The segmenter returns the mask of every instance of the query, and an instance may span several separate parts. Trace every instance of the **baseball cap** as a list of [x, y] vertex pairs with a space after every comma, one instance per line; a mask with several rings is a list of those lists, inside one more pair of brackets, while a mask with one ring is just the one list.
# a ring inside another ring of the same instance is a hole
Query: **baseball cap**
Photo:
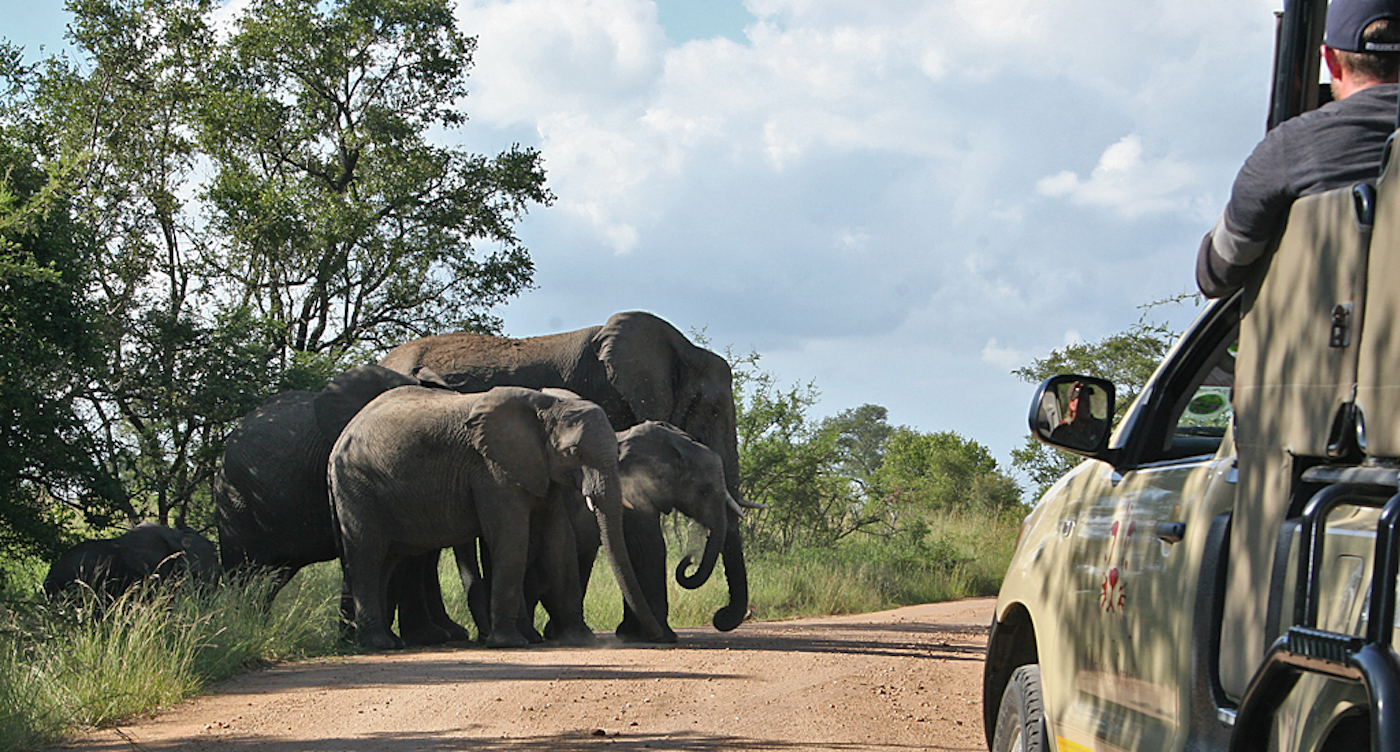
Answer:
[[1391, 52], [1400, 52], [1400, 44], [1388, 43], [1363, 42], [1362, 35], [1366, 27], [1373, 22], [1385, 18], [1400, 20], [1400, 0], [1332, 0], [1328, 6], [1325, 43], [1329, 47], [1343, 51], [1376, 53]]

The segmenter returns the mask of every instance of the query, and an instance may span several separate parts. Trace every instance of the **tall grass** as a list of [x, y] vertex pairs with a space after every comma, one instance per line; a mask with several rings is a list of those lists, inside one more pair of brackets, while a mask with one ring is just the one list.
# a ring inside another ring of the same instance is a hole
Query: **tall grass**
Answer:
[[[996, 594], [1013, 551], [1021, 516], [978, 512], [958, 512], [927, 520], [914, 534], [891, 539], [875, 538], [847, 539], [827, 549], [804, 549], [786, 553], [751, 553], [747, 558], [752, 618], [776, 619], [876, 611], [898, 606]], [[708, 625], [715, 611], [727, 603], [728, 594], [722, 561], [708, 583], [695, 591], [683, 589], [668, 575], [669, 624], [674, 627]], [[585, 601], [585, 618], [596, 629], [612, 629], [621, 619], [621, 596], [607, 563], [599, 556]], [[679, 557], [672, 551], [671, 568]]]
[[106, 725], [177, 702], [228, 676], [249, 662], [325, 654], [335, 649], [335, 603], [318, 596], [281, 598], [272, 609], [263, 607], [270, 584], [266, 577], [247, 577], [218, 588], [187, 585], [134, 589], [102, 609], [91, 595], [61, 606], [19, 601], [0, 606], [0, 749], [35, 749], [73, 730]]

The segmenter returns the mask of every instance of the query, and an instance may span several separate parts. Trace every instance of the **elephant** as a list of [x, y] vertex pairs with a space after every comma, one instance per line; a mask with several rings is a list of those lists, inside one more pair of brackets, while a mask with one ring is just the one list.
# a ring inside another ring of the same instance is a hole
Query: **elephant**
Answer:
[[[603, 408], [616, 432], [648, 420], [664, 421], [676, 426], [717, 453], [722, 462], [728, 494], [742, 506], [750, 506], [740, 494], [736, 422], [730, 366], [721, 356], [695, 345], [663, 319], [647, 312], [626, 312], [614, 315], [603, 325], [564, 333], [521, 339], [508, 339], [464, 332], [425, 337], [397, 346], [380, 360], [380, 365], [406, 374], [424, 366], [439, 374], [452, 389], [465, 392], [480, 391], [494, 386], [511, 385], [540, 389], [551, 387], [567, 389]], [[739, 513], [729, 513], [721, 550], [729, 591], [729, 602], [714, 614], [713, 625], [723, 632], [741, 624], [748, 611], [748, 590]], [[652, 542], [627, 552], [637, 573], [665, 570], [665, 548]], [[645, 639], [634, 620], [624, 619], [617, 632], [626, 639]], [[667, 616], [665, 601], [653, 601], [654, 619], [665, 624]], [[708, 576], [715, 563], [702, 560], [698, 568]]]
[[220, 565], [217, 551], [212, 543], [195, 531], [182, 525], [177, 529], [146, 522], [114, 539], [90, 540], [79, 543], [66, 551], [52, 564], [43, 584], [44, 591], [52, 599], [56, 599], [85, 586], [107, 600], [118, 598], [131, 587], [148, 579], [174, 580], [188, 577], [198, 582], [210, 583], [219, 580]]
[[[729, 515], [738, 511], [738, 505], [727, 490], [721, 461], [717, 454], [673, 426], [659, 421], [648, 421], [616, 434], [619, 447], [619, 474], [626, 503], [623, 527], [630, 557], [634, 552], [647, 552], [646, 559], [664, 561], [665, 545], [659, 517], [677, 510], [710, 531], [705, 545], [717, 550], [723, 547]], [[578, 555], [582, 590], [586, 592], [600, 540], [597, 521], [577, 494], [570, 513]], [[667, 594], [664, 569], [636, 571], [648, 604], [665, 611]], [[685, 587], [699, 586], [710, 574], [702, 570], [686, 576], [690, 561], [688, 555], [677, 567], [676, 580]], [[638, 616], [624, 602], [624, 623], [634, 624]], [[676, 642], [676, 634], [663, 622], [664, 642]], [[553, 637], [553, 621], [546, 628], [545, 636]], [[712, 562], [717, 558], [712, 554], [701, 558]], [[636, 628], [623, 629], [624, 635], [636, 632]]]
[[342, 568], [354, 599], [357, 638], [362, 646], [382, 649], [402, 646], [389, 629], [386, 606], [387, 576], [399, 559], [447, 548], [472, 549], [480, 538], [492, 552], [488, 647], [520, 647], [529, 643], [516, 624], [523, 609], [523, 588], [527, 568], [536, 568], [548, 582], [545, 605], [559, 625], [560, 637], [582, 642], [594, 638], [583, 618], [583, 597], [568, 513], [565, 489], [579, 489], [596, 512], [604, 548], [628, 603], [642, 615], [642, 626], [649, 637], [660, 638], [661, 630], [644, 598], [625, 551], [617, 441], [603, 410], [595, 404], [517, 387], [497, 387], [482, 393], [457, 394], [426, 388], [406, 387], [386, 392], [361, 410], [341, 433], [330, 454], [329, 475], [331, 498], [343, 545]]
[[[338, 533], [333, 523], [327, 484], [327, 468], [332, 446], [342, 429], [359, 410], [384, 391], [401, 386], [446, 385], [428, 370], [407, 376], [375, 365], [355, 367], [332, 379], [321, 392], [291, 391], [274, 396], [243, 418], [228, 439], [214, 489], [221, 558], [226, 571], [252, 567], [273, 569], [275, 576], [269, 600], [302, 568], [310, 564], [339, 558]], [[447, 617], [439, 591], [423, 591], [436, 586], [436, 552], [422, 562], [410, 562], [406, 569], [431, 570], [433, 578], [408, 576], [400, 611], [401, 630], [410, 644], [431, 644], [468, 638], [470, 633]], [[354, 621], [348, 594], [342, 598], [342, 611], [347, 623]]]

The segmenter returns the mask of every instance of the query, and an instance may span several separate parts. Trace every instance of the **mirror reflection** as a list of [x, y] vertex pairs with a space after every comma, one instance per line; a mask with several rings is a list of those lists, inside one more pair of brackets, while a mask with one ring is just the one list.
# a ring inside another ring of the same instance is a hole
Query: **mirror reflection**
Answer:
[[1097, 385], [1076, 381], [1066, 381], [1055, 384], [1042, 395], [1037, 431], [1044, 440], [1056, 445], [1088, 452], [1097, 449], [1105, 435], [1109, 424], [1108, 408], [1108, 394]]

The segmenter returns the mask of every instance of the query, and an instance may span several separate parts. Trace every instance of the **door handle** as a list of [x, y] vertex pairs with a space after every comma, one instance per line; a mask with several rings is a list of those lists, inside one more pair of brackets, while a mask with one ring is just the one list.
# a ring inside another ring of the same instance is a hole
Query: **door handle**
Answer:
[[1163, 522], [1157, 524], [1155, 528], [1155, 535], [1164, 542], [1170, 544], [1179, 543], [1184, 537], [1186, 527], [1186, 523], [1182, 522]]

